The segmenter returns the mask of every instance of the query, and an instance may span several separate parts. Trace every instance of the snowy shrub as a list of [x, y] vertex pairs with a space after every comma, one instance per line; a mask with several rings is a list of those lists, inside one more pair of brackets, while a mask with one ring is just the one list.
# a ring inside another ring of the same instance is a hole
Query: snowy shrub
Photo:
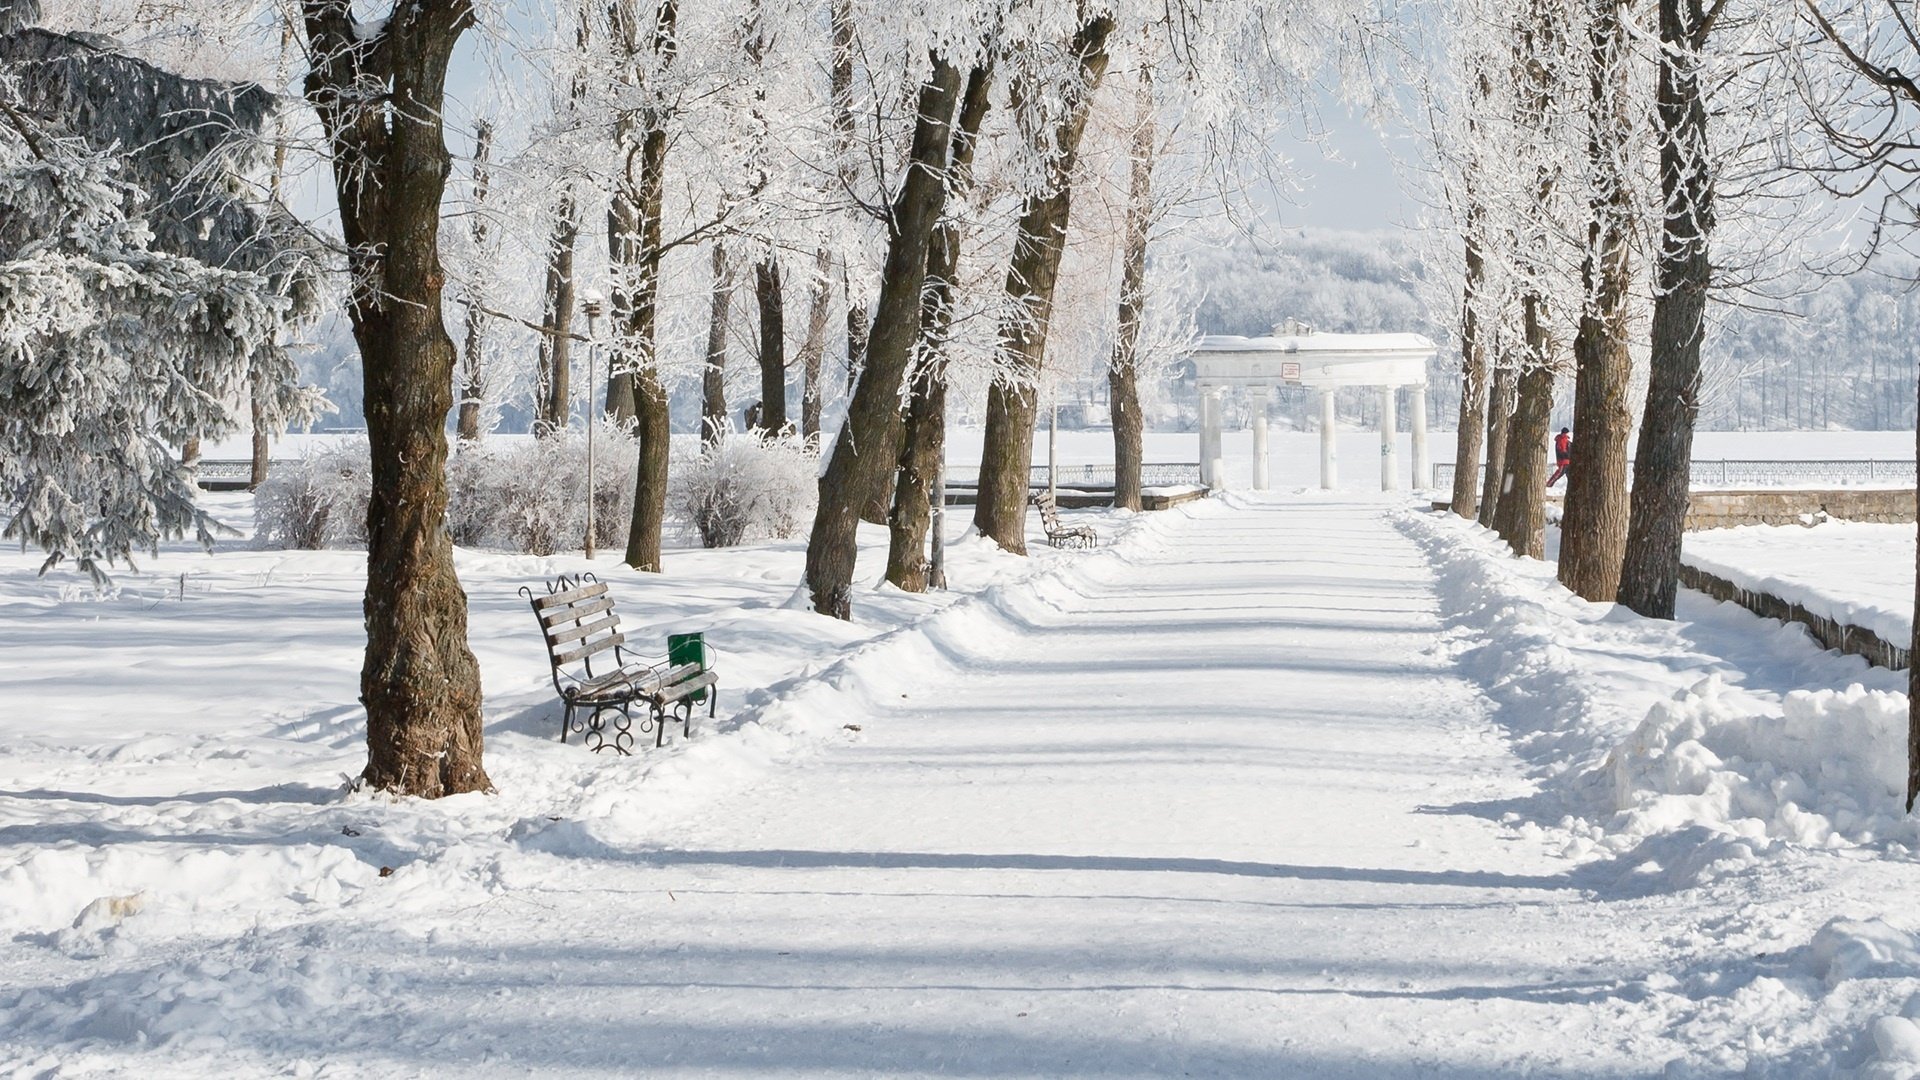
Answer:
[[350, 439], [294, 462], [277, 464], [255, 495], [256, 544], [269, 548], [313, 549], [360, 546], [366, 542], [366, 516], [371, 487], [368, 443], [363, 439]]
[[[586, 444], [584, 432], [569, 432], [547, 439], [495, 439], [459, 449], [449, 456], [447, 528], [456, 545], [545, 555], [581, 546], [585, 534]], [[301, 461], [277, 467], [256, 497], [256, 533], [260, 546], [284, 548], [355, 547], [365, 545], [365, 522], [370, 490], [369, 450], [365, 439], [355, 439]], [[605, 424], [595, 434], [595, 544], [608, 548], [624, 543], [630, 514], [636, 445], [633, 439]]]
[[[463, 546], [499, 548], [542, 555], [581, 546], [586, 533], [586, 438], [583, 432], [567, 431], [545, 439], [488, 440], [462, 449], [450, 459], [448, 527], [454, 542]], [[595, 433], [594, 457], [595, 545], [608, 548], [624, 542], [631, 510], [632, 480], [637, 451], [635, 440], [605, 422]]]
[[[459, 448], [449, 456], [447, 528], [454, 544], [545, 555], [581, 547], [586, 527], [586, 436], [571, 430], [547, 439], [501, 438]], [[667, 511], [688, 539], [713, 547], [799, 535], [810, 518], [817, 496], [818, 455], [799, 438], [735, 435], [693, 457], [676, 456], [670, 471]], [[296, 463], [278, 466], [256, 497], [256, 534], [259, 545], [286, 549], [364, 546], [370, 479], [367, 441], [355, 438]], [[624, 545], [631, 515], [637, 441], [605, 423], [594, 433], [595, 542], [602, 549]]]
[[812, 514], [817, 498], [818, 454], [798, 437], [767, 437], [757, 434], [732, 434], [704, 451], [697, 457], [676, 466], [670, 480], [668, 512], [707, 548], [730, 546], [750, 540], [788, 538], [798, 534]]

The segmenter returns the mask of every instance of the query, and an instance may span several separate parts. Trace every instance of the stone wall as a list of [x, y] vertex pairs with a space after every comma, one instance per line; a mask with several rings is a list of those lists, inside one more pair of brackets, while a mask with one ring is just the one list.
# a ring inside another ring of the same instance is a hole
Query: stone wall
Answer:
[[1841, 488], [1800, 490], [1768, 489], [1741, 491], [1693, 491], [1685, 527], [1688, 531], [1756, 524], [1782, 525], [1800, 523], [1801, 517], [1824, 510], [1828, 517], [1849, 521], [1911, 524], [1916, 521], [1916, 494], [1914, 490]]
[[1734, 602], [1760, 616], [1804, 625], [1823, 646], [1862, 657], [1875, 666], [1897, 670], [1908, 668], [1910, 651], [1905, 647], [1888, 642], [1871, 631], [1811, 613], [1803, 607], [1767, 593], [1744, 589], [1723, 578], [1683, 563], [1680, 569], [1680, 583], [1707, 594], [1718, 600]]
[[[1916, 494], [1914, 490], [1841, 488], [1833, 489], [1767, 489], [1692, 492], [1684, 528], [1689, 531], [1759, 524], [1779, 525], [1800, 524], [1803, 515], [1812, 515], [1823, 510], [1829, 518], [1851, 521], [1886, 523], [1914, 523], [1916, 519]], [[1545, 497], [1546, 506], [1558, 509], [1565, 496], [1554, 492]], [[1432, 502], [1435, 510], [1447, 510], [1451, 504], [1444, 500]]]

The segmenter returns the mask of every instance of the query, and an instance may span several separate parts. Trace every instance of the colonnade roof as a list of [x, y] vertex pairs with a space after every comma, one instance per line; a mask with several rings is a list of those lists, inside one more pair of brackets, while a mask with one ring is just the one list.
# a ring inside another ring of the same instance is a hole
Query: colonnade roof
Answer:
[[1272, 386], [1284, 383], [1327, 389], [1349, 386], [1419, 386], [1427, 382], [1427, 363], [1438, 349], [1431, 339], [1419, 334], [1323, 334], [1284, 323], [1280, 329], [1292, 331], [1257, 338], [1215, 333], [1202, 338], [1193, 351], [1194, 378], [1201, 386]]

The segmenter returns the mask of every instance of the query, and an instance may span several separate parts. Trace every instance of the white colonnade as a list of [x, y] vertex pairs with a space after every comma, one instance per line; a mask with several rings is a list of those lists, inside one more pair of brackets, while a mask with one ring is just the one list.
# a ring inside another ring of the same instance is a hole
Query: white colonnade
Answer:
[[1254, 458], [1251, 481], [1255, 491], [1269, 489], [1267, 405], [1273, 385], [1299, 385], [1319, 391], [1320, 486], [1328, 490], [1338, 486], [1337, 391], [1343, 387], [1373, 388], [1380, 394], [1381, 489], [1397, 491], [1400, 469], [1396, 434], [1399, 390], [1408, 390], [1408, 415], [1412, 433], [1411, 488], [1430, 486], [1426, 400], [1426, 368], [1437, 349], [1431, 341], [1417, 334], [1322, 334], [1289, 319], [1268, 337], [1208, 336], [1193, 354], [1200, 401], [1200, 466], [1202, 483], [1215, 488], [1229, 487], [1222, 454], [1225, 392], [1236, 389], [1258, 404], [1252, 415]]

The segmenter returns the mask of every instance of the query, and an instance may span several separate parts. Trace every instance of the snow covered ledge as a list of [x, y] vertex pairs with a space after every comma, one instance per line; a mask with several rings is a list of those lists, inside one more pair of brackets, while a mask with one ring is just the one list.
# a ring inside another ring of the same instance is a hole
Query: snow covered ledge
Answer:
[[1200, 457], [1203, 484], [1216, 488], [1227, 487], [1220, 460], [1222, 397], [1229, 388], [1254, 392], [1259, 403], [1253, 414], [1253, 486], [1256, 491], [1268, 488], [1266, 400], [1272, 386], [1289, 383], [1319, 390], [1321, 397], [1321, 488], [1334, 489], [1338, 481], [1335, 423], [1335, 394], [1342, 387], [1373, 387], [1381, 396], [1381, 487], [1396, 491], [1398, 466], [1395, 446], [1396, 392], [1404, 387], [1413, 389], [1408, 398], [1412, 435], [1411, 487], [1425, 487], [1429, 470], [1425, 393], [1428, 364], [1438, 349], [1430, 339], [1414, 333], [1339, 334], [1319, 332], [1290, 318], [1265, 337], [1203, 336], [1193, 355], [1201, 408]]

